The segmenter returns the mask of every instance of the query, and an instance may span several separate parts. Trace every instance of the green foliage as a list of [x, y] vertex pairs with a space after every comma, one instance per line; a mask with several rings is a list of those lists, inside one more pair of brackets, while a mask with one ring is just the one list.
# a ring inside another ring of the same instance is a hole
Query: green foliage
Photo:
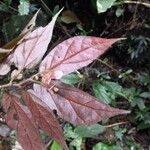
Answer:
[[59, 12], [60, 8], [59, 5], [56, 5], [53, 10], [53, 15], [54, 15]]
[[3, 12], [9, 12], [9, 5], [8, 5], [4, 3], [0, 3], [0, 11]]
[[5, 0], [3, 1], [4, 2], [0, 1], [0, 11], [3, 12], [11, 12], [9, 7], [12, 2], [12, 0]]
[[51, 146], [50, 150], [63, 150], [63, 148], [59, 145], [61, 144], [59, 144], [55, 141], [54, 140]]
[[93, 148], [93, 150], [109, 150], [109, 146], [103, 143], [100, 143], [96, 144]]
[[124, 134], [125, 132], [126, 134], [127, 129], [125, 128], [121, 128], [118, 126], [117, 126], [113, 128], [115, 132], [115, 134], [117, 138], [117, 139], [122, 140], [122, 138]]
[[141, 56], [140, 55], [146, 51], [149, 46], [150, 42], [150, 39], [147, 37], [140, 36], [138, 37], [132, 37], [131, 35], [131, 40], [133, 40], [133, 44], [136, 45], [137, 48], [136, 49], [132, 47], [132, 45], [129, 47], [128, 52], [129, 53], [132, 60], [137, 58]]
[[150, 73], [149, 72], [147, 73], [148, 72], [143, 72], [143, 73], [139, 75], [138, 80], [139, 83], [143, 85], [148, 86], [150, 85]]
[[140, 130], [148, 128], [150, 128], [150, 107], [147, 107], [141, 111], [137, 111], [135, 114], [135, 116], [136, 120], [140, 123], [137, 125], [137, 129]]
[[125, 65], [129, 65], [133, 67], [133, 66], [136, 67], [144, 65], [149, 66], [150, 62], [150, 58], [149, 60], [150, 54], [149, 48], [150, 46], [150, 38], [142, 36], [138, 36], [130, 35], [126, 40], [121, 43], [117, 45], [115, 50], [114, 53], [117, 58], [117, 60], [121, 63]]
[[132, 107], [138, 106], [139, 109], [142, 110], [146, 107], [145, 106], [143, 99], [141, 98], [144, 97], [144, 96], [148, 98], [149, 94], [149, 92], [141, 92], [141, 90], [133, 87], [129, 88], [124, 88], [116, 82], [107, 81], [103, 80], [103, 81], [93, 83], [93, 85], [92, 85], [95, 96], [100, 99], [104, 101], [105, 103], [110, 104], [115, 104], [116, 102], [116, 98], [121, 97], [125, 98], [126, 99], [130, 102]]
[[101, 142], [98, 143], [94, 146], [92, 150], [124, 150], [118, 145], [110, 145], [110, 146]]
[[6, 5], [10, 5], [12, 2], [12, 0], [3, 0]]
[[29, 13], [29, 7], [30, 5], [29, 0], [21, 0], [19, 1], [20, 3], [19, 7], [18, 5], [18, 10], [20, 15], [28, 15]]
[[134, 71], [131, 69], [126, 70], [125, 72], [121, 72], [118, 77], [122, 79], [122, 80], [126, 80], [128, 78], [128, 74], [129, 75]]
[[24, 16], [12, 15], [12, 16], [8, 22], [4, 22], [3, 25], [2, 31], [4, 35], [5, 39], [7, 42], [11, 40], [15, 37], [20, 34], [21, 30], [25, 27], [26, 23], [31, 19], [31, 16]]
[[136, 143], [133, 138], [129, 137], [131, 138], [128, 137], [126, 141], [127, 146], [128, 144], [129, 149], [142, 150], [144, 149], [139, 145], [141, 144]]
[[107, 11], [107, 9], [111, 8], [116, 0], [97, 0], [96, 3], [98, 13], [102, 13]]
[[143, 98], [149, 98], [150, 100], [150, 92], [144, 92], [139, 95]]
[[70, 148], [75, 147], [76, 149], [77, 150], [81, 150], [81, 146], [83, 139], [79, 134], [74, 131], [75, 130], [74, 127], [69, 124], [66, 124], [64, 128], [64, 134], [67, 140], [70, 142], [69, 145]]
[[76, 132], [79, 136], [84, 137], [92, 137], [99, 134], [103, 133], [105, 130], [106, 129], [102, 126], [98, 124], [95, 124], [90, 126], [84, 127], [80, 126], [76, 127], [74, 131], [75, 131], [75, 134]]
[[78, 137], [86, 138], [88, 137], [92, 137], [99, 134], [103, 133], [105, 131], [105, 127], [102, 126], [98, 124], [96, 124], [88, 126], [81, 126], [73, 127], [69, 124], [66, 124], [64, 128], [65, 137], [69, 139], [70, 138], [74, 139]]
[[82, 77], [82, 75], [76, 74], [68, 74], [70, 75], [63, 76], [61, 79], [61, 81], [67, 84], [73, 85], [79, 82]]
[[65, 124], [64, 128], [64, 132], [65, 136], [66, 137], [69, 142], [70, 140], [70, 147], [72, 147], [72, 146], [76, 148], [76, 150], [81, 150], [81, 145], [85, 138], [92, 137], [99, 134], [103, 133], [105, 130], [106, 129], [102, 126], [98, 124], [96, 124], [89, 126], [85, 127], [81, 126], [74, 127], [69, 124]]
[[97, 82], [93, 83], [93, 90], [96, 97], [102, 100], [104, 100], [105, 103], [110, 104], [114, 103], [118, 95], [122, 95], [121, 90], [122, 92], [122, 88], [118, 83], [107, 81], [100, 81], [102, 82]]
[[115, 12], [116, 16], [118, 17], [122, 16], [123, 12], [123, 10], [122, 9], [118, 7]]

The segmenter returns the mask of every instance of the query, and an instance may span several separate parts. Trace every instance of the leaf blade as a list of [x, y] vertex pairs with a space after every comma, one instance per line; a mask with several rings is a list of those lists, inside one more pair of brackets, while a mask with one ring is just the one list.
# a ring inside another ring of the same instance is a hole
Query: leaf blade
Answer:
[[[34, 150], [43, 150], [45, 149], [42, 141], [41, 141], [38, 129], [35, 125], [31, 113], [27, 107], [19, 103], [19, 99], [17, 96], [13, 95], [9, 95], [5, 93], [5, 94], [3, 98], [5, 100], [3, 104], [3, 106], [6, 112], [6, 117], [5, 115], [6, 122], [12, 129], [17, 130], [17, 138], [19, 142], [25, 150], [29, 150], [27, 149]], [[8, 104], [10, 108], [8, 110], [8, 106], [7, 106]]]
[[32, 114], [34, 118], [37, 123], [37, 125], [47, 133], [50, 137], [55, 139], [57, 141], [63, 146], [65, 150], [68, 150], [68, 148], [64, 140], [63, 132], [62, 131], [57, 120], [52, 112], [53, 111], [49, 108], [35, 95], [31, 93], [23, 92], [23, 94], [22, 95], [27, 105], [31, 111]]
[[[62, 71], [63, 75], [66, 75], [72, 72], [76, 71], [76, 70], [88, 65], [89, 64], [94, 60], [104, 53], [112, 44], [122, 39], [118, 38], [119, 39], [106, 39], [94, 37], [82, 36], [77, 36], [72, 38], [71, 38], [57, 45], [45, 58], [42, 62], [40, 66], [39, 71], [42, 72], [47, 71], [50, 76], [54, 76], [52, 75], [55, 74], [56, 71]], [[51, 78], [56, 80], [55, 76]]]
[[20, 71], [21, 70], [25, 68], [29, 69], [33, 67], [41, 60], [47, 49], [48, 45], [51, 40], [54, 26], [56, 20], [58, 16], [61, 11], [59, 11], [52, 19], [52, 20], [48, 25], [44, 27], [40, 27], [32, 32], [26, 36], [25, 40], [17, 47], [14, 53], [14, 62], [17, 68], [18, 67]]
[[53, 110], [53, 109], [57, 110], [58, 115], [64, 119], [76, 125], [90, 125], [96, 123], [106, 117], [110, 118], [111, 117], [121, 114], [126, 114], [130, 112], [128, 111], [127, 111], [111, 107], [108, 105], [104, 103], [99, 101], [94, 97], [76, 88], [66, 84], [55, 81], [52, 81], [52, 83], [50, 86], [54, 88], [49, 90], [43, 88], [43, 87], [36, 85], [34, 85], [34, 91], [32, 92], [38, 96]]

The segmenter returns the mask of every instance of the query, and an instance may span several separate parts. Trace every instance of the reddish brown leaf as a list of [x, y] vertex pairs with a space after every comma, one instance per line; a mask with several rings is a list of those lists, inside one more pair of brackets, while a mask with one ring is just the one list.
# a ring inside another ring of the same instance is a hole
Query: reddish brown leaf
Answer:
[[56, 81], [51, 81], [51, 88], [48, 90], [44, 88], [39, 85], [34, 85], [34, 94], [39, 97], [52, 109], [58, 110], [57, 111], [58, 115], [68, 121], [74, 124], [79, 125], [90, 125], [96, 123], [104, 118], [108, 118], [121, 114], [126, 114], [130, 112], [128, 111], [119, 109], [111, 107], [108, 105], [99, 100], [98, 100], [94, 97], [76, 88], [66, 84]]
[[52, 111], [48, 106], [43, 103], [43, 101], [33, 94], [25, 92], [23, 92], [23, 97], [27, 105], [31, 111], [32, 114], [34, 118], [37, 123], [38, 126], [42, 129], [52, 138], [53, 138], [61, 144], [64, 148], [66, 150], [68, 149], [66, 143], [65, 144], [63, 133], [61, 129], [57, 120], [52, 112]]
[[5, 120], [7, 124], [11, 129], [16, 130], [17, 130], [17, 126], [18, 122], [15, 118], [17, 115], [17, 114], [12, 104], [11, 107], [7, 113], [4, 117], [5, 117]]
[[10, 66], [13, 61], [13, 53], [9, 53], [12, 52], [15, 48], [15, 47], [23, 41], [25, 36], [27, 35], [27, 33], [31, 32], [31, 31], [35, 25], [35, 21], [38, 13], [39, 11], [39, 9], [27, 25], [23, 30], [20, 35], [11, 41], [6, 44], [1, 48], [0, 49], [0, 62], [3, 62], [0, 65], [0, 75], [6, 75], [10, 70]]
[[14, 106], [18, 116], [17, 132], [17, 136], [18, 140], [22, 146], [25, 150], [43, 150], [45, 149], [43, 144], [40, 138], [40, 136], [38, 130], [35, 126], [33, 122], [33, 119], [30, 112], [27, 108], [27, 107], [24, 106], [17, 102], [19, 101], [16, 100], [14, 101], [13, 102]]
[[4, 111], [7, 112], [9, 108], [11, 105], [11, 103], [14, 97], [12, 97], [8, 94], [5, 92], [4, 92], [2, 96], [2, 100], [3, 98], [2, 102], [2, 106]]
[[25, 68], [31, 68], [37, 64], [42, 58], [46, 51], [49, 43], [52, 37], [52, 34], [55, 22], [60, 12], [55, 15], [50, 23], [45, 27], [40, 27], [32, 32], [26, 36], [24, 40], [16, 49], [14, 53], [14, 62], [16, 66], [20, 70], [24, 69]]
[[76, 36], [65, 41], [56, 46], [46, 57], [42, 62], [40, 66], [40, 72], [46, 71], [46, 73], [47, 71], [50, 77], [51, 75], [53, 79], [56, 79], [54, 75], [52, 74], [55, 74], [55, 71], [60, 71], [65, 75], [70, 73], [90, 64], [93, 60], [97, 58], [102, 54], [114, 43], [122, 39], [118, 38], [119, 39], [106, 39], [94, 37], [82, 36]]
[[[25, 34], [20, 35], [14, 39], [3, 46], [1, 50], [0, 54], [0, 62], [2, 62], [6, 60], [7, 58], [11, 53], [17, 45], [18, 44], [21, 42], [27, 33], [23, 33]], [[1, 54], [2, 51], [4, 52], [2, 53]], [[6, 50], [6, 53], [3, 53], [5, 52]]]
[[15, 112], [14, 108], [12, 104], [12, 101], [17, 97], [13, 96], [12, 96], [6, 93], [3, 94], [2, 107], [3, 109], [6, 114], [4, 117], [9, 127], [15, 130], [17, 127], [17, 120], [14, 120], [14, 116], [16, 115], [16, 110]]
[[[16, 129], [17, 131], [17, 138], [20, 143], [24, 149], [25, 150], [43, 150], [45, 149], [43, 144], [40, 138], [39, 131], [38, 133], [38, 129], [35, 125], [33, 121], [34, 121], [31, 115], [31, 113], [27, 107], [22, 105], [19, 102], [19, 98], [16, 96], [12, 96], [4, 94], [6, 95], [3, 97], [11, 103], [10, 107], [11, 106], [8, 110], [5, 119], [6, 117], [6, 122], [12, 129]], [[7, 102], [6, 102], [7, 104], [9, 103]], [[6, 106], [5, 109], [7, 108]], [[5, 106], [4, 104], [3, 106]]]

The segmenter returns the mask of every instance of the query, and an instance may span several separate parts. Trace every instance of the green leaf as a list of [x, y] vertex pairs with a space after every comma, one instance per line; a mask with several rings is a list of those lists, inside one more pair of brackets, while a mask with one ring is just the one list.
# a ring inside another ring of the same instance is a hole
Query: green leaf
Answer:
[[150, 84], [150, 74], [148, 73], [142, 73], [144, 74], [140, 75], [138, 80], [141, 84], [146, 85]]
[[63, 148], [55, 141], [54, 140], [50, 149], [51, 150], [63, 150]]
[[74, 74], [70, 74], [63, 76], [60, 80], [65, 83], [68, 84], [73, 85], [79, 82], [80, 78], [78, 75]]
[[71, 139], [70, 138], [74, 139], [78, 137], [79, 136], [76, 132], [75, 134], [73, 127], [69, 124], [66, 124], [64, 127], [64, 134], [67, 139]]
[[94, 83], [92, 86], [94, 93], [95, 96], [107, 104], [108, 104], [112, 103], [112, 99], [107, 91], [107, 88], [101, 84], [100, 85], [97, 81], [97, 83]]
[[150, 92], [144, 92], [139, 95], [144, 98], [149, 98], [150, 100]]
[[58, 13], [60, 9], [59, 5], [56, 5], [53, 10], [53, 15], [57, 14]]
[[116, 0], [97, 0], [96, 3], [98, 13], [102, 13], [107, 11], [107, 9], [111, 8]]
[[115, 134], [118, 139], [122, 140], [123, 134], [128, 130], [125, 128], [121, 128], [117, 126], [113, 128], [115, 130]]
[[29, 21], [31, 18], [31, 16], [22, 16], [14, 15], [7, 21], [9, 22], [4, 22], [3, 24], [2, 31], [4, 35], [6, 41], [8, 42], [16, 37], [20, 34], [22, 30]]
[[69, 145], [76, 147], [76, 150], [81, 150], [82, 141], [82, 137], [78, 137], [74, 139]]
[[142, 110], [145, 108], [145, 104], [143, 100], [144, 99], [138, 98], [134, 98], [132, 102], [131, 103], [132, 108], [133, 107], [138, 106], [139, 109]]
[[29, 0], [20, 0], [20, 5], [18, 6], [18, 10], [20, 15], [28, 15], [29, 13], [29, 7], [30, 5]]
[[138, 130], [141, 130], [150, 128], [150, 124], [148, 123], [141, 122], [137, 127]]
[[9, 12], [9, 6], [4, 3], [0, 3], [0, 11], [3, 12]]
[[79, 136], [84, 137], [91, 137], [104, 132], [105, 130], [106, 129], [102, 126], [98, 124], [95, 124], [90, 126], [84, 127], [86, 126], [83, 127], [79, 126], [75, 128], [75, 131]]
[[4, 1], [6, 5], [10, 5], [12, 2], [12, 0], [4, 0]]
[[120, 17], [122, 15], [123, 11], [122, 9], [118, 8], [117, 9], [115, 13], [117, 17]]
[[116, 97], [119, 96], [124, 96], [123, 92], [122, 94], [123, 88], [117, 83], [108, 81], [104, 81], [100, 83], [97, 82], [92, 85], [95, 96], [100, 99], [104, 101], [105, 103], [110, 104], [114, 102], [115, 102]]
[[100, 142], [101, 143], [98, 143], [94, 146], [92, 150], [110, 150], [109, 146], [105, 144]]

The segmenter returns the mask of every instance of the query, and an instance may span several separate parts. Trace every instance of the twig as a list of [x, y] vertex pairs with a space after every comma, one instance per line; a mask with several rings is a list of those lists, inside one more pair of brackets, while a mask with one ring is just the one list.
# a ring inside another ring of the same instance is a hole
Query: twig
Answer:
[[[16, 12], [18, 12], [17, 9], [14, 8], [9, 5], [8, 7], [12, 10]], [[4, 2], [0, 1], [0, 3], [6, 5]]]
[[0, 54], [9, 53], [13, 50], [11, 49], [4, 49], [0, 48]]
[[[118, 74], [120, 74], [120, 72], [116, 69], [107, 63], [100, 59], [97, 59], [97, 60], [109, 68], [114, 71]], [[133, 85], [136, 86], [134, 82], [133, 83], [134, 79], [132, 76], [128, 76], [128, 78], [131, 80], [127, 80]]]
[[125, 1], [121, 2], [118, 2], [113, 5], [114, 6], [122, 4], [135, 4], [142, 5], [146, 7], [150, 8], [150, 3], [148, 3], [137, 1]]
[[104, 61], [100, 59], [97, 59], [97, 60], [112, 70], [118, 73], [120, 72], [118, 70], [114, 68], [110, 65]]
[[43, 83], [37, 80], [35, 80], [35, 78], [45, 72], [44, 70], [43, 72], [39, 72], [33, 75], [29, 78], [23, 80], [18, 83], [14, 83], [13, 81], [15, 80], [10, 80], [10, 82], [6, 84], [2, 85], [0, 85], [0, 89], [5, 88], [12, 87], [10, 86], [19, 87], [20, 89], [21, 86], [29, 82], [31, 82], [39, 84], [43, 86], [45, 86]]
[[108, 125], [103, 126], [103, 127], [108, 128], [109, 128], [120, 125], [129, 123], [127, 122], [118, 122], [120, 123], [116, 123]]

